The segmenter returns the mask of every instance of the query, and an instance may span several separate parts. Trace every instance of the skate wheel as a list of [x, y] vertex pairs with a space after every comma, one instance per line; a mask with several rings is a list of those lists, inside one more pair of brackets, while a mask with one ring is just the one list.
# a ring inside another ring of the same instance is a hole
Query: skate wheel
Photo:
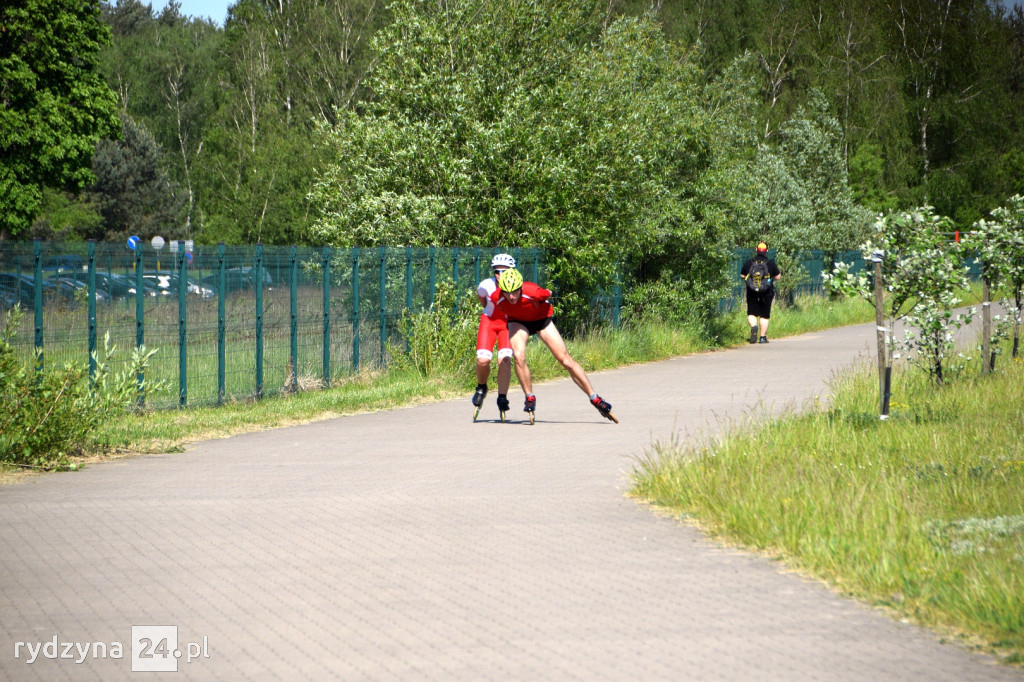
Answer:
[[609, 411], [606, 415], [608, 419], [609, 419], [618, 425], [619, 421], [612, 412]]
[[474, 411], [473, 419], [474, 423], [477, 419], [479, 415], [480, 411], [480, 407], [476, 407]]
[[503, 424], [506, 420], [506, 414], [503, 410], [501, 413], [500, 411], [500, 419]]
[[529, 412], [530, 425], [534, 425], [535, 423], [535, 416], [534, 412]]

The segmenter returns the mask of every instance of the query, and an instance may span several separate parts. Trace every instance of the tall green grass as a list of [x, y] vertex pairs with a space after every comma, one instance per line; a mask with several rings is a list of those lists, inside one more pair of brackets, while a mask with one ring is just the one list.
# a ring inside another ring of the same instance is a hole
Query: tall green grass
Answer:
[[965, 373], [959, 380], [938, 389], [920, 372], [901, 371], [896, 374], [891, 419], [881, 422], [877, 416], [877, 380], [870, 368], [863, 368], [836, 383], [833, 407], [733, 431], [721, 440], [692, 450], [669, 445], [656, 448], [635, 469], [633, 494], [698, 521], [707, 530], [733, 542], [783, 557], [787, 562], [872, 603], [882, 605], [944, 632], [962, 635], [1018, 664], [1024, 660], [1024, 364], [1019, 359], [992, 376]]

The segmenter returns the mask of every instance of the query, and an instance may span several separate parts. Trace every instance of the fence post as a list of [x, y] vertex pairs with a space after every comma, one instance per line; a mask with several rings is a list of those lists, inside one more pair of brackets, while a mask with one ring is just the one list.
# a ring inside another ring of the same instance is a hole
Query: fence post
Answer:
[[[129, 254], [125, 259], [124, 264], [125, 270], [124, 275], [126, 284], [131, 280], [132, 258]], [[128, 295], [125, 297], [126, 311], [130, 310], [130, 304], [128, 300]], [[143, 290], [137, 286], [136, 288], [137, 298]]]
[[871, 257], [874, 267], [874, 293], [876, 313], [876, 330], [879, 371], [880, 401], [880, 419], [887, 419], [889, 410], [889, 383], [891, 379], [890, 369], [887, 362], [888, 356], [886, 337], [887, 328], [884, 323], [884, 287], [882, 277], [882, 268], [883, 252], [875, 251]]
[[[112, 288], [113, 278], [112, 279], [113, 269], [112, 257], [108, 251], [107, 260], [107, 267], [106, 276], [104, 279], [105, 290], [108, 296], [108, 300], [113, 304], [114, 297], [114, 293]], [[125, 302], [127, 311], [129, 305], [128, 302], [127, 291], [126, 293]]]
[[[412, 247], [408, 246], [405, 249], [405, 272], [406, 294], [406, 309], [410, 315], [412, 311]], [[410, 340], [406, 335], [405, 344], [405, 349], [407, 353], [410, 351]]]
[[429, 287], [428, 291], [429, 295], [428, 304], [428, 308], [432, 306], [435, 297], [436, 279], [436, 251], [435, 246], [431, 245], [428, 250], [429, 252]]
[[459, 307], [459, 302], [458, 304], [460, 290], [458, 286], [459, 274], [458, 262], [459, 252], [458, 246], [452, 248], [453, 265], [452, 276], [454, 288], [454, 294], [453, 313], [457, 315]]
[[480, 247], [474, 247], [474, 278], [471, 284], [475, 286], [481, 281], [480, 274]]
[[357, 373], [359, 369], [359, 329], [360, 315], [359, 310], [360, 306], [359, 295], [359, 247], [352, 247], [352, 280], [353, 302], [352, 325], [353, 340], [352, 351], [352, 369], [353, 373]]
[[255, 258], [254, 271], [256, 279], [255, 288], [256, 326], [255, 330], [256, 336], [256, 400], [262, 399], [264, 381], [263, 368], [264, 351], [263, 340], [263, 259], [262, 244], [258, 242], [255, 246]]
[[331, 385], [330, 353], [330, 248], [326, 246], [322, 249], [321, 261], [323, 278], [322, 307], [323, 334], [322, 343], [322, 366], [324, 386], [329, 389]]
[[805, 262], [810, 279], [809, 282], [809, 293], [815, 295], [821, 295], [823, 291], [821, 274], [824, 270], [824, 252], [821, 250], [813, 250], [810, 254], [810, 259]]
[[178, 291], [179, 337], [179, 407], [185, 407], [187, 403], [187, 312], [187, 276], [184, 241], [179, 240], [177, 253]]
[[[144, 344], [144, 317], [143, 260], [142, 252], [143, 248], [140, 242], [136, 247], [134, 251], [136, 291], [135, 302], [136, 330], [136, 347], [141, 348]], [[143, 408], [145, 400], [144, 387], [145, 374], [141, 371], [136, 375], [139, 394], [138, 399], [138, 406]]]
[[379, 263], [379, 314], [380, 336], [380, 356], [379, 360], [381, 368], [385, 365], [387, 333], [386, 294], [386, 248], [382, 246], [378, 247]]
[[[96, 330], [96, 277], [95, 266], [96, 240], [88, 240], [87, 262], [88, 270], [88, 336], [89, 370], [90, 383], [94, 380], [96, 369], [96, 353], [97, 349]], [[37, 279], [37, 287], [41, 287], [41, 281]]]
[[539, 281], [539, 252], [537, 247], [532, 247], [533, 267], [533, 281], [538, 284]]
[[991, 292], [990, 279], [983, 274], [982, 278], [983, 290], [982, 315], [982, 331], [983, 335], [982, 342], [982, 374], [989, 374], [994, 368], [995, 355], [991, 351]]
[[217, 403], [222, 405], [226, 392], [225, 380], [226, 368], [226, 306], [225, 302], [226, 296], [226, 251], [224, 242], [219, 242], [217, 251], [218, 267], [217, 279], [218, 283], [218, 392]]
[[613, 329], [618, 329], [620, 323], [621, 301], [622, 297], [621, 282], [621, 270], [620, 272], [621, 263], [617, 263], [615, 271], [615, 281], [613, 289]]
[[[33, 268], [34, 278], [33, 299], [34, 321], [34, 347], [38, 354], [37, 358], [36, 371], [40, 372], [43, 368], [43, 329], [42, 306], [42, 244], [40, 240], [34, 240], [33, 249]], [[20, 279], [20, 264], [21, 260], [19, 257], [19, 282], [16, 291], [20, 291], [21, 284]]]
[[298, 329], [297, 316], [297, 247], [293, 244], [290, 249], [290, 270], [289, 275], [290, 285], [290, 354], [292, 371], [291, 382], [293, 392], [297, 392], [298, 386], [297, 378], [298, 346], [297, 333]]

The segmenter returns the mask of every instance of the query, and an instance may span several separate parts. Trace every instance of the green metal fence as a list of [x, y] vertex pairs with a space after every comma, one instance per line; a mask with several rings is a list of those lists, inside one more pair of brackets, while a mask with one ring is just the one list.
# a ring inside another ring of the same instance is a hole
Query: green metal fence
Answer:
[[0, 311], [19, 303], [28, 313], [13, 342], [29, 351], [41, 348], [43, 364], [88, 363], [94, 372], [93, 352], [102, 350], [105, 333], [121, 350], [143, 344], [160, 349], [151, 362], [150, 378], [170, 379], [178, 389], [172, 397], [159, 397], [152, 407], [216, 404], [229, 399], [248, 399], [322, 385], [364, 369], [385, 365], [389, 343], [399, 343], [397, 328], [403, 312], [427, 309], [441, 280], [454, 281], [457, 291], [471, 291], [488, 274], [491, 255], [500, 250], [514, 254], [526, 276], [540, 282], [547, 277], [542, 249], [510, 249], [413, 247], [349, 249], [248, 246], [195, 246], [179, 241], [158, 250], [141, 241], [133, 251], [124, 245], [94, 243], [0, 242]]
[[[19, 303], [27, 314], [13, 341], [29, 356], [33, 349], [41, 350], [44, 365], [87, 364], [95, 371], [93, 352], [101, 351], [105, 334], [122, 350], [140, 345], [160, 349], [151, 362], [150, 378], [168, 379], [178, 389], [173, 395], [154, 398], [153, 407], [217, 404], [231, 399], [248, 399], [325, 385], [365, 368], [382, 367], [387, 361], [389, 344], [401, 344], [397, 328], [403, 312], [428, 309], [442, 279], [454, 282], [458, 292], [470, 292], [488, 274], [491, 255], [502, 250], [513, 254], [527, 278], [548, 286], [544, 250], [533, 248], [451, 248], [415, 247], [347, 249], [250, 246], [193, 246], [186, 242], [173, 242], [158, 250], [151, 243], [139, 242], [134, 246], [91, 242], [65, 243], [0, 241], [0, 313]], [[618, 327], [626, 291], [620, 277], [609, 291], [594, 295], [589, 318]], [[832, 264], [821, 252], [807, 252], [798, 259], [809, 277], [794, 293], [822, 293], [821, 272]], [[729, 266], [734, 288], [719, 303], [720, 311], [734, 310], [744, 297], [739, 267], [754, 252], [737, 249]], [[836, 258], [864, 267], [860, 252], [846, 252]]]

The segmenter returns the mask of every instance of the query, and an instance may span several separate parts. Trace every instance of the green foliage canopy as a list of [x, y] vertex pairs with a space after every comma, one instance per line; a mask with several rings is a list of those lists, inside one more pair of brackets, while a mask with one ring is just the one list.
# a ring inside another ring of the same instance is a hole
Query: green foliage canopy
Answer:
[[694, 185], [710, 163], [706, 120], [699, 100], [701, 72], [686, 55], [667, 44], [657, 25], [646, 19], [620, 19], [601, 32], [591, 1], [563, 0], [540, 8], [533, 3], [460, 0], [442, 7], [404, 1], [393, 7], [396, 21], [377, 38], [380, 61], [368, 82], [375, 96], [360, 113], [346, 113], [336, 126], [321, 130], [332, 161], [317, 179], [311, 198], [319, 211], [313, 237], [337, 245], [538, 245], [549, 249], [549, 272], [560, 298], [560, 320], [592, 289], [613, 281], [617, 262], [630, 262], [637, 271], [667, 254], [699, 253], [706, 248], [704, 231], [694, 216]]
[[[155, 17], [150, 6], [137, 0], [119, 0], [115, 5], [101, 3], [104, 19], [113, 29], [113, 43], [101, 53], [102, 70], [109, 85], [117, 94], [122, 113], [152, 134], [159, 146], [159, 163], [170, 180], [180, 185], [186, 202], [184, 219], [174, 236], [193, 237], [199, 183], [194, 180], [196, 165], [203, 160], [204, 137], [212, 127], [211, 119], [217, 108], [223, 79], [218, 61], [224, 40], [224, 32], [208, 21], [182, 17], [178, 12], [178, 4], [172, 1]], [[149, 226], [140, 225], [134, 231], [143, 235]]]
[[39, 211], [44, 186], [81, 190], [91, 182], [90, 161], [95, 144], [101, 137], [117, 135], [119, 128], [114, 96], [98, 71], [98, 52], [110, 39], [109, 27], [100, 21], [98, 0], [6, 0], [0, 8], [0, 147], [0, 232], [15, 236], [26, 231]]
[[150, 132], [125, 116], [122, 121], [123, 140], [100, 140], [93, 158], [93, 169], [97, 180], [90, 191], [104, 219], [103, 231], [89, 236], [112, 242], [122, 242], [134, 233], [146, 238], [159, 234], [169, 238], [185, 238], [179, 219], [182, 212], [183, 198], [177, 185], [169, 180], [165, 168], [160, 162], [160, 149]]

